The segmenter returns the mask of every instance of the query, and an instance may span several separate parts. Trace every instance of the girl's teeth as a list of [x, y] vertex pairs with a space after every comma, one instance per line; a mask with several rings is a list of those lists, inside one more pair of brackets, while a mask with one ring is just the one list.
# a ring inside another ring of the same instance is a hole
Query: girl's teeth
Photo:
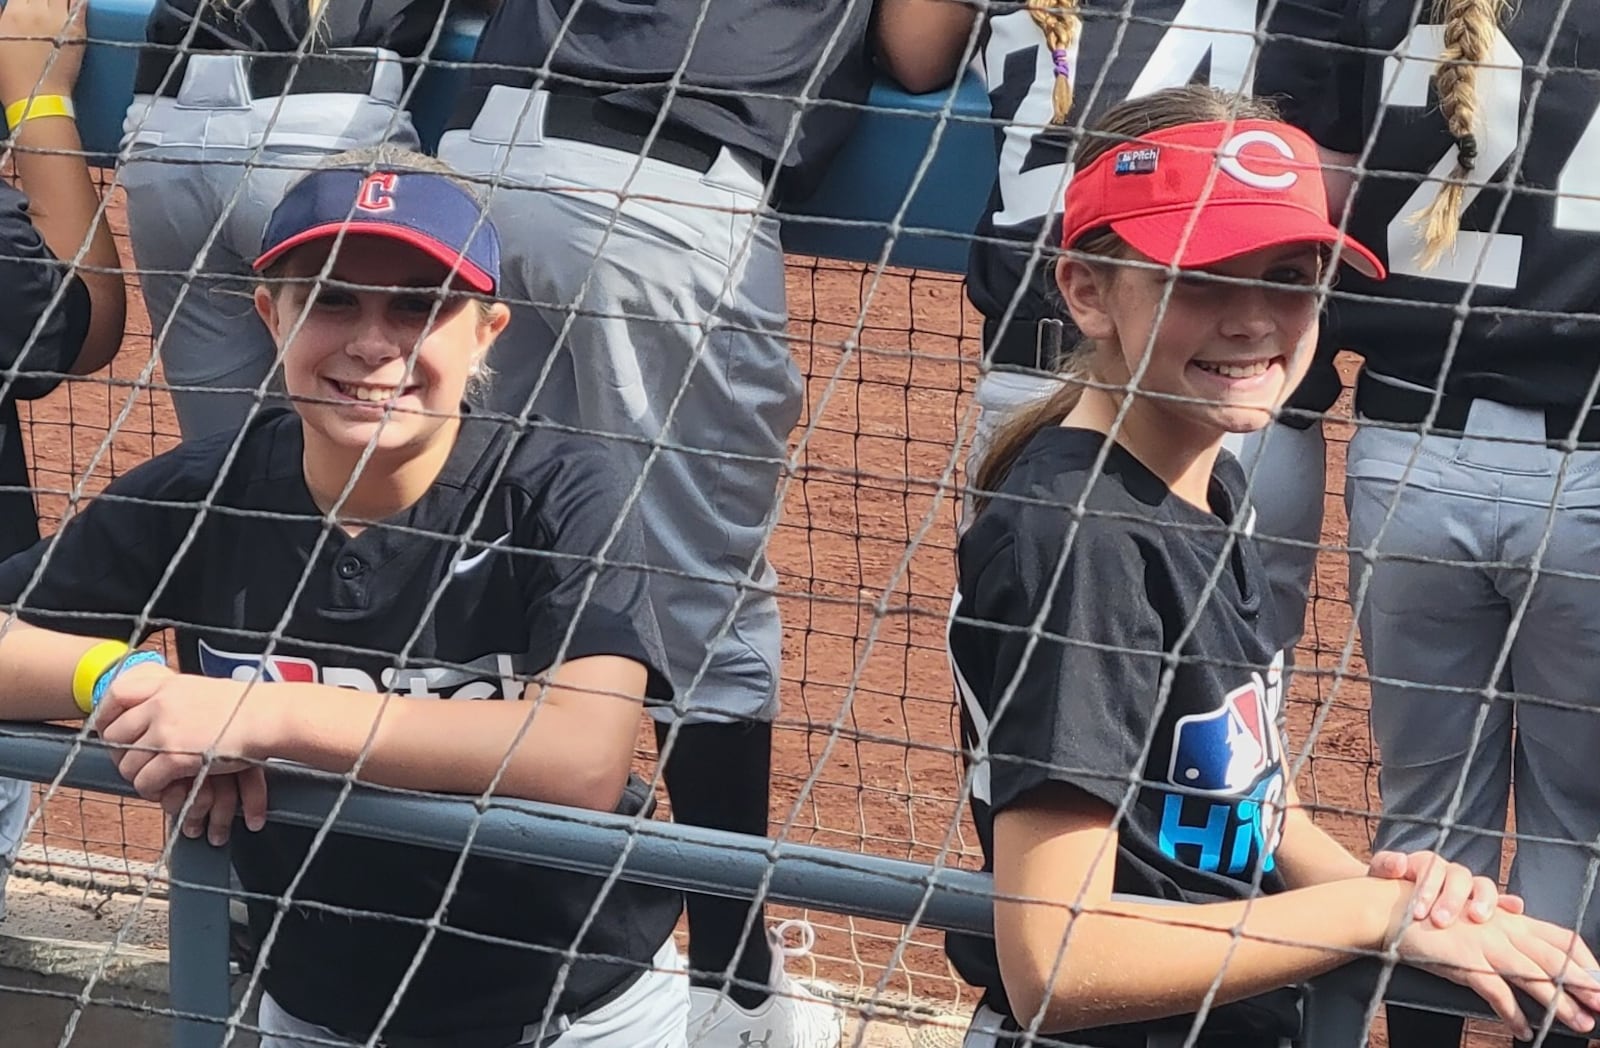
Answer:
[[394, 387], [383, 388], [363, 386], [343, 385], [341, 390], [354, 399], [369, 402], [383, 402], [393, 399], [399, 395], [400, 390]]
[[1204, 370], [1226, 377], [1234, 379], [1242, 379], [1254, 377], [1263, 374], [1270, 366], [1270, 360], [1246, 365], [1234, 365], [1218, 363], [1196, 362], [1197, 366]]

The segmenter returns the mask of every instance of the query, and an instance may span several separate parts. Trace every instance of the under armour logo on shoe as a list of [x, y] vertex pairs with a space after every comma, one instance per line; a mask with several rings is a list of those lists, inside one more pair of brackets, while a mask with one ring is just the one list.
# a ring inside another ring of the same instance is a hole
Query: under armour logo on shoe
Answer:
[[739, 1042], [740, 1048], [770, 1048], [770, 1042], [773, 1032], [769, 1027], [760, 1039], [756, 1039], [751, 1031], [741, 1031], [739, 1035]]

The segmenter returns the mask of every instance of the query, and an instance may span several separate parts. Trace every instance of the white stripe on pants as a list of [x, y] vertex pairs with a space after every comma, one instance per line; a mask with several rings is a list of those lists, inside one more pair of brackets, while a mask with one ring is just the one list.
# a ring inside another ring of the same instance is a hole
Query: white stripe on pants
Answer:
[[[538, 1040], [537, 1021], [524, 1044], [563, 1048], [612, 1048], [626, 1044], [630, 1048], [687, 1048], [688, 986], [684, 963], [670, 937], [653, 957], [651, 970], [645, 971], [634, 984], [614, 1000], [573, 1020], [554, 1040]], [[309, 1048], [357, 1045], [328, 1029], [296, 1018], [283, 1010], [269, 994], [263, 994], [259, 1011], [262, 1048]]]

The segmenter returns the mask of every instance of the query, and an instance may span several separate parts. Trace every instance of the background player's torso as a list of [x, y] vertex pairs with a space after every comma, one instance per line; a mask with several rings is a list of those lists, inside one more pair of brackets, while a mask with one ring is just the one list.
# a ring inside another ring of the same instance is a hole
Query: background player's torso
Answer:
[[[1300, 0], [1145, 0], [1088, 0], [1080, 5], [1081, 32], [1071, 63], [1075, 105], [1065, 126], [1052, 126], [1053, 60], [1037, 22], [1020, 7], [988, 18], [981, 53], [996, 125], [998, 169], [988, 211], [980, 222], [969, 262], [968, 294], [986, 317], [999, 318], [1015, 305], [1015, 316], [1029, 321], [1057, 316], [1049, 260], [1059, 234], [1058, 221], [1071, 158], [1083, 129], [1114, 103], [1198, 80], [1228, 91], [1249, 91], [1259, 76], [1277, 92], [1310, 93], [1294, 90], [1300, 83], [1312, 81], [1326, 54], [1301, 43], [1328, 17]], [[1272, 37], [1257, 55], [1256, 28], [1270, 5]], [[1003, 353], [996, 363], [1035, 367], [1034, 359], [1008, 359]]]
[[[1442, 26], [1415, 23], [1412, 0], [1365, 0], [1346, 12], [1345, 43], [1359, 48], [1341, 70], [1337, 113], [1312, 130], [1326, 146], [1366, 156], [1349, 230], [1388, 260], [1391, 278], [1379, 287], [1349, 273], [1338, 290], [1406, 301], [1402, 303], [1335, 299], [1329, 311], [1336, 344], [1361, 352], [1376, 371], [1430, 388], [1437, 385], [1447, 352], [1452, 354], [1445, 391], [1535, 406], [1580, 405], [1600, 363], [1600, 84], [1600, 6], [1533, 0], [1515, 6], [1495, 35], [1489, 64], [1478, 72], [1478, 158], [1456, 247], [1429, 270], [1417, 263], [1421, 231], [1412, 218], [1430, 202], [1455, 165], [1456, 149], [1440, 114], [1432, 74], [1442, 46]], [[1464, 301], [1471, 309], [1451, 350], [1455, 310]]]
[[[803, 3], [661, 0], [645, 4], [620, 0], [505, 0], [485, 31], [475, 59], [486, 67], [475, 70], [455, 116], [454, 127], [469, 127], [491, 85], [588, 90], [605, 96], [607, 103], [654, 114], [667, 100], [670, 121], [794, 169], [790, 176], [809, 181], [840, 146], [856, 120], [854, 105], [865, 101], [872, 75], [868, 30], [873, 4], [868, 0], [819, 0]], [[547, 63], [552, 77], [541, 75]]]

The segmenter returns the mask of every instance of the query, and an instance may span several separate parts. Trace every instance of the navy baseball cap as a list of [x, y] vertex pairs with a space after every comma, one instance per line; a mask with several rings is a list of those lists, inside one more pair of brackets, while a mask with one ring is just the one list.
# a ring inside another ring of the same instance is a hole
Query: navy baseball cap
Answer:
[[475, 197], [448, 177], [430, 172], [323, 169], [310, 173], [291, 187], [272, 213], [254, 269], [260, 271], [297, 246], [341, 234], [384, 237], [413, 246], [446, 265], [456, 267], [456, 278], [476, 292], [494, 294], [500, 278], [500, 247], [498, 234]]

